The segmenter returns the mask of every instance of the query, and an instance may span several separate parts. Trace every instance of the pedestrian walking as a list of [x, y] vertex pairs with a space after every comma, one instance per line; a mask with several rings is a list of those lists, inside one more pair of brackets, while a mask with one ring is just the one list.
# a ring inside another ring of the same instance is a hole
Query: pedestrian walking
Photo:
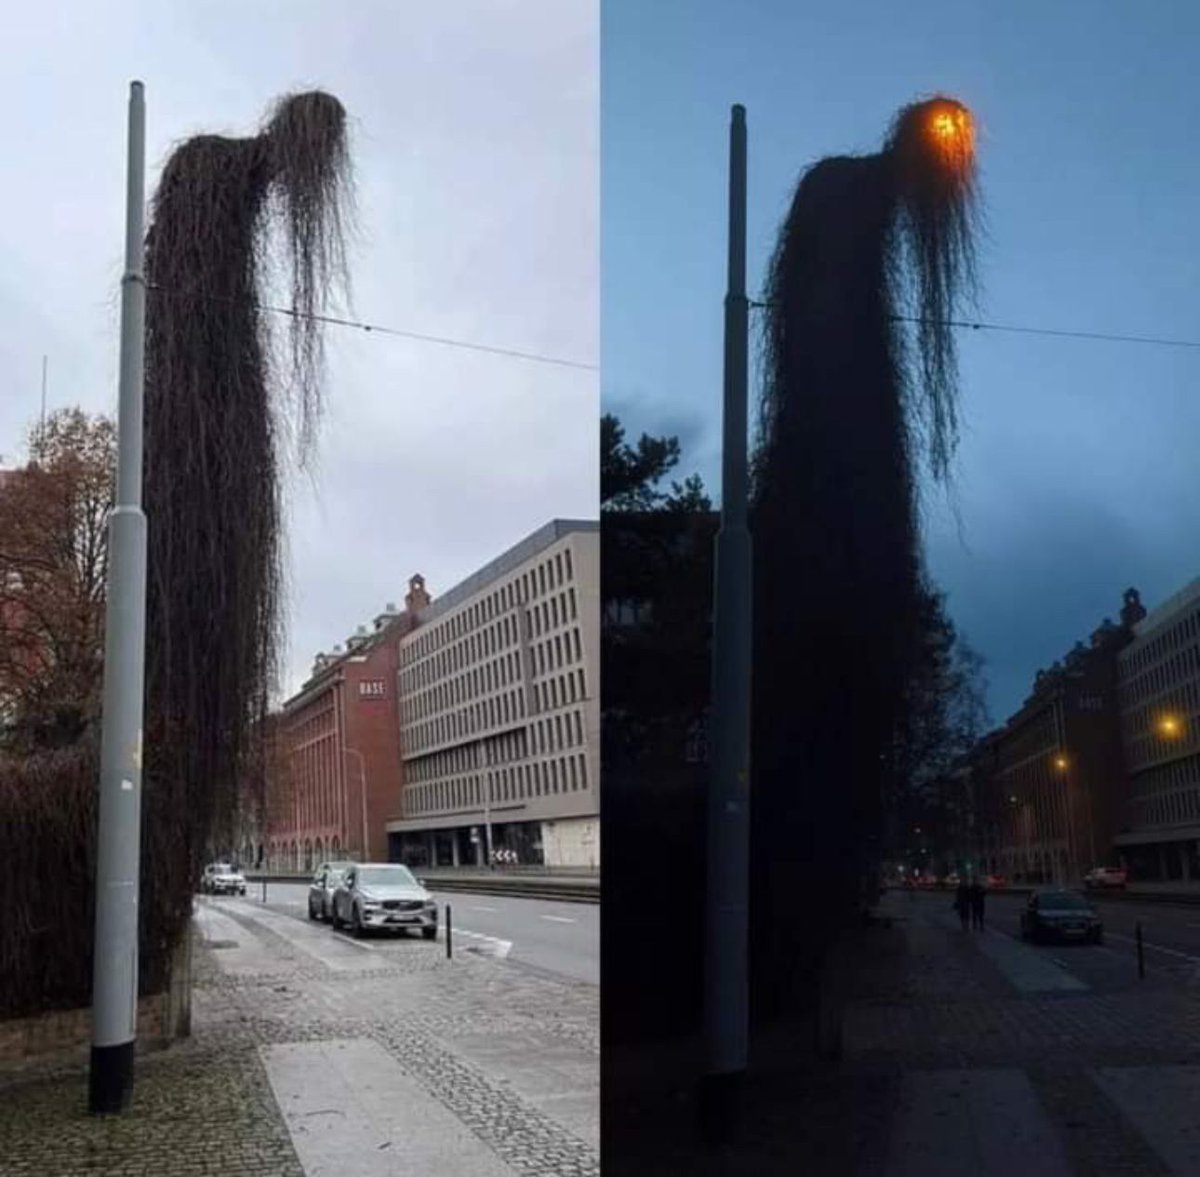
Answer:
[[958, 911], [963, 931], [969, 930], [971, 916], [971, 894], [967, 880], [963, 879], [959, 882], [953, 906]]
[[970, 889], [970, 908], [972, 925], [975, 930], [982, 931], [984, 927], [986, 888], [982, 879], [976, 877], [972, 882]]

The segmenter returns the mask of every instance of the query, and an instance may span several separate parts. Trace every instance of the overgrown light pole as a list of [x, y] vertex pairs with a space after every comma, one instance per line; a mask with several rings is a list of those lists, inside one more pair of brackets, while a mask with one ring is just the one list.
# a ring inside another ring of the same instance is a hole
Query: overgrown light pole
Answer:
[[126, 1108], [132, 1095], [138, 995], [138, 920], [146, 602], [146, 518], [142, 508], [143, 383], [146, 286], [144, 276], [144, 168], [145, 108], [142, 82], [133, 81], [129, 101], [125, 264], [122, 282], [119, 388], [117, 494], [110, 517], [97, 862], [89, 1110], [94, 1114], [118, 1113]]
[[709, 786], [705, 950], [705, 1069], [701, 1102], [706, 1123], [711, 1130], [736, 1122], [736, 1101], [748, 1060], [748, 990], [749, 794], [751, 634], [751, 539], [748, 524], [748, 302], [746, 292], [746, 126], [744, 106], [733, 106], [730, 137], [728, 283], [725, 305], [725, 329], [721, 525], [715, 544], [715, 580], [713, 638], [712, 774]]

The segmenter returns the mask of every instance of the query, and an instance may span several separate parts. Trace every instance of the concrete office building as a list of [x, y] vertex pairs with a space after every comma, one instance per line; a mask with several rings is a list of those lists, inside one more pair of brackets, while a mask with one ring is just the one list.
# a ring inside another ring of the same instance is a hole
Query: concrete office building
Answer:
[[1128, 806], [1123, 830], [1114, 841], [1135, 878], [1145, 880], [1200, 880], [1200, 582], [1198, 578], [1136, 624], [1133, 641], [1119, 655], [1120, 724], [1128, 782]]
[[397, 674], [403, 788], [398, 809], [386, 823], [389, 857], [419, 866], [485, 863], [490, 850], [512, 850], [523, 864], [599, 868], [599, 524], [594, 521], [553, 520], [416, 614], [416, 624], [398, 641]]

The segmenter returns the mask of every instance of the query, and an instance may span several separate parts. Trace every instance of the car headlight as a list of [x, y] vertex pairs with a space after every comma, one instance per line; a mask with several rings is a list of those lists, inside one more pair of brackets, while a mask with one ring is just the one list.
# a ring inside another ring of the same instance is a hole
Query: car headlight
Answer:
[[424, 903], [425, 909], [436, 913], [437, 907], [437, 903], [432, 899], [427, 899]]

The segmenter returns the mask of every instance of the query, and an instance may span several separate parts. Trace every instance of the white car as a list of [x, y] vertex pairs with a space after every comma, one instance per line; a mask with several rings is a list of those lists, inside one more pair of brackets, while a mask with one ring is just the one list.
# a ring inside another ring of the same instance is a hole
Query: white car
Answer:
[[403, 864], [353, 864], [345, 873], [333, 893], [331, 924], [336, 930], [348, 924], [356, 937], [375, 930], [404, 933], [410, 929], [419, 929], [424, 939], [433, 940], [437, 935], [438, 917], [436, 900]]
[[243, 874], [228, 863], [213, 863], [205, 867], [202, 877], [201, 888], [205, 894], [235, 894], [245, 896], [247, 887], [247, 883]]
[[1089, 889], [1113, 888], [1124, 889], [1127, 883], [1127, 873], [1124, 869], [1116, 867], [1097, 867], [1087, 873], [1084, 879], [1085, 887]]

